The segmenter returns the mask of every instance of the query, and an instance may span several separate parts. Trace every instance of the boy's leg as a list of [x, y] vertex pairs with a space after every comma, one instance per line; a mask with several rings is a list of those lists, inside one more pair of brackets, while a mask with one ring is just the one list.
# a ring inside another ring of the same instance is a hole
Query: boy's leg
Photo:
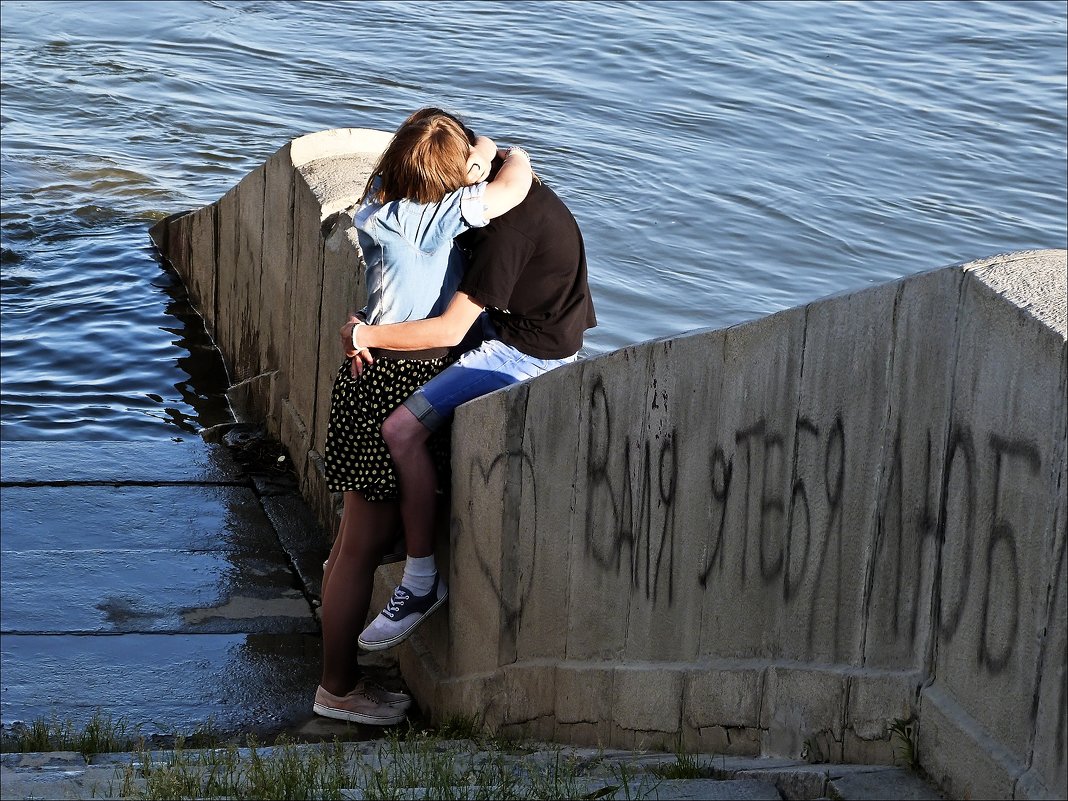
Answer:
[[432, 555], [434, 550], [434, 509], [438, 482], [435, 468], [427, 443], [432, 432], [405, 406], [401, 405], [391, 413], [383, 425], [382, 432], [396, 468], [401, 498], [401, 515], [403, 522], [407, 555], [418, 558]]
[[[576, 359], [543, 360], [528, 356], [497, 340], [489, 340], [464, 356], [418, 390], [386, 419], [382, 432], [397, 470], [401, 498], [400, 506], [409, 558], [407, 574], [414, 560], [433, 555], [437, 476], [427, 445], [429, 435], [448, 422], [459, 405], [493, 391], [535, 376]], [[360, 645], [369, 650], [386, 649], [402, 642], [428, 614], [438, 607], [448, 593], [443, 583], [438, 579], [433, 582], [435, 596], [412, 596], [402, 583], [385, 611], [364, 631], [359, 640]]]

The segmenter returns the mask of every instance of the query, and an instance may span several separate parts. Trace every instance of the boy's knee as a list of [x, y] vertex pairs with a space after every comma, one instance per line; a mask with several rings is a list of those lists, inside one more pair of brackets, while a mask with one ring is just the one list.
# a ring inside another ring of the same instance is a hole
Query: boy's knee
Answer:
[[400, 406], [385, 419], [382, 428], [382, 436], [391, 451], [399, 451], [420, 445], [425, 442], [431, 432], [404, 406]]

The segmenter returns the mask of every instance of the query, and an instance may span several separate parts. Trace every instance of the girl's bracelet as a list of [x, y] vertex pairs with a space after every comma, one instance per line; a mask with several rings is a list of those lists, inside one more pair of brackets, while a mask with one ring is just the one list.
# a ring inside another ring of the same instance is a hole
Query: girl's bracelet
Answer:
[[366, 324], [357, 320], [352, 329], [351, 339], [354, 349], [358, 351], [366, 349], [365, 347], [359, 345], [357, 341], [357, 334], [358, 328]]
[[520, 147], [516, 146], [508, 147], [507, 154], [510, 157], [513, 153], [517, 153], [521, 155], [530, 163], [531, 160], [529, 155], [526, 150]]

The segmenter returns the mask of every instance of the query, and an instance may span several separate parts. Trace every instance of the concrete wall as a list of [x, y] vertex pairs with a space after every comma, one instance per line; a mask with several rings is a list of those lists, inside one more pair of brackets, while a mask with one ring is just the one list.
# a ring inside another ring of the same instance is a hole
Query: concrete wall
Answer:
[[[911, 720], [920, 764], [955, 797], [1066, 797], [1066, 482], [1066, 252], [1028, 251], [935, 270], [867, 290], [833, 297], [741, 325], [644, 343], [572, 365], [461, 407], [454, 428], [452, 517], [448, 548], [450, 609], [428, 621], [400, 652], [407, 683], [436, 718], [477, 714], [497, 732], [630, 747], [673, 745], [725, 753], [799, 756], [832, 761], [891, 762], [899, 742], [888, 733], [893, 722]], [[339, 363], [335, 328], [361, 291], [354, 238], [342, 223], [324, 241], [319, 224], [361, 186], [382, 137], [365, 131], [331, 131], [295, 140], [213, 206], [160, 223], [153, 236], [190, 286], [253, 414], [264, 418], [294, 456], [306, 494], [332, 528], [334, 505], [322, 486], [321, 457], [330, 384]]]

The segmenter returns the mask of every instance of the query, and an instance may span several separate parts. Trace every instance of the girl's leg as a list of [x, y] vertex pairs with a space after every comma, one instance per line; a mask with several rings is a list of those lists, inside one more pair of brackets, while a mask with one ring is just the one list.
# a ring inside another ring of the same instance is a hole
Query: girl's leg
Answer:
[[343, 533], [348, 525], [355, 504], [343, 503], [342, 516], [339, 525], [338, 531], [331, 548], [324, 570], [320, 593], [321, 598], [325, 598], [326, 589], [331, 570], [331, 565], [335, 562], [337, 553], [339, 550], [343, 541]]
[[359, 492], [345, 492], [341, 525], [330, 556], [327, 573], [324, 578], [321, 613], [323, 640], [323, 665], [321, 683], [326, 692], [342, 697], [353, 689], [360, 677], [357, 659], [357, 638], [367, 619], [375, 571], [384, 555], [392, 544], [398, 522], [399, 512], [397, 502], [369, 502]]

